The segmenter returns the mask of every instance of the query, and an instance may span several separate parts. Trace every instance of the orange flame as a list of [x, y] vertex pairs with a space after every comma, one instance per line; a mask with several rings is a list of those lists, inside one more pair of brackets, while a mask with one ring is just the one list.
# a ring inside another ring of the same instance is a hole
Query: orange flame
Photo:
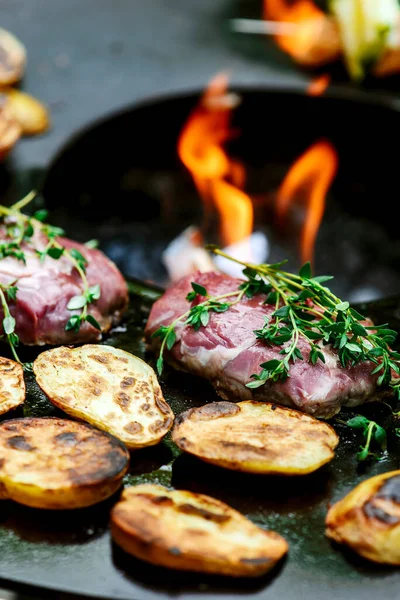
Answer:
[[327, 74], [323, 74], [320, 76], [312, 79], [307, 89], [307, 94], [311, 96], [322, 96], [329, 86], [331, 79], [331, 75]]
[[283, 221], [292, 202], [301, 199], [307, 204], [306, 216], [301, 236], [301, 252], [302, 262], [313, 261], [313, 255], [316, 238], [323, 215], [325, 206], [325, 197], [336, 174], [338, 165], [338, 157], [334, 148], [327, 140], [321, 140], [313, 145], [294, 162], [278, 191], [277, 198], [276, 210], [279, 221]]
[[236, 98], [227, 92], [229, 78], [224, 74], [219, 74], [213, 78], [198, 105], [190, 115], [182, 131], [178, 141], [178, 154], [183, 163], [190, 172], [200, 195], [204, 202], [205, 214], [209, 212], [211, 203], [215, 205], [220, 216], [222, 242], [226, 245], [234, 244], [251, 234], [253, 225], [253, 209], [251, 200], [242, 190], [245, 180], [245, 171], [242, 164], [229, 158], [222, 145], [235, 135], [230, 123], [232, 111], [236, 103]]
[[340, 54], [340, 37], [338, 33], [336, 22], [328, 17], [312, 0], [264, 0], [264, 18], [268, 20], [276, 20], [286, 24], [285, 31], [275, 36], [276, 43], [296, 61], [304, 65], [313, 66], [322, 65], [337, 59]]

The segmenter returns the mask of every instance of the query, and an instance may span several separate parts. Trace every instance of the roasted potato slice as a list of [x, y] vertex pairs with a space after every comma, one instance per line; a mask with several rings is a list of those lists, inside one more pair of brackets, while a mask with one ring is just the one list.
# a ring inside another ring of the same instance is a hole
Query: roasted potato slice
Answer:
[[375, 562], [400, 565], [400, 469], [372, 477], [364, 481], [356, 487], [347, 495], [329, 509], [326, 519], [326, 535], [337, 542], [346, 544], [363, 557]]
[[5, 96], [0, 94], [0, 160], [3, 160], [12, 149], [20, 137], [22, 132], [21, 127], [9, 110]]
[[24, 418], [7, 420], [0, 424], [0, 498], [9, 499], [33, 507], [47, 509], [71, 509], [85, 507], [99, 502], [112, 495], [120, 486], [129, 464], [129, 453], [122, 443], [111, 435], [96, 429], [87, 424], [63, 419], [47, 417], [49, 418]]
[[0, 415], [5, 413], [23, 403], [25, 399], [26, 391], [22, 366], [18, 362], [0, 356]]
[[33, 368], [39, 385], [51, 402], [72, 416], [82, 419], [116, 436], [132, 449], [158, 444], [171, 427], [173, 422], [173, 412], [164, 399], [154, 370], [142, 360], [131, 354], [120, 349], [105, 345], [88, 344], [77, 348], [67, 347], [59, 347], [43, 352], [34, 362]]
[[26, 50], [23, 44], [11, 33], [4, 28], [0, 28], [0, 86], [10, 85], [16, 82], [22, 78], [24, 72], [26, 61]]
[[338, 437], [332, 427], [304, 413], [265, 402], [244, 401], [239, 403], [221, 402], [211, 403], [198, 408], [190, 409], [177, 417], [172, 434], [173, 441], [183, 450], [195, 455], [205, 461], [230, 469], [253, 473], [299, 475], [310, 473], [331, 460], [334, 456], [334, 449], [338, 443]]
[[8, 111], [20, 126], [23, 135], [34, 135], [39, 134], [47, 130], [50, 124], [50, 118], [47, 108], [38, 100], [29, 94], [20, 91], [16, 89], [10, 88], [2, 92], [7, 99], [6, 104]]
[[154, 564], [172, 568], [235, 576], [253, 576], [265, 574], [284, 556], [288, 549], [286, 541], [276, 533], [260, 529], [240, 513], [220, 501], [205, 495], [180, 490], [172, 491], [160, 485], [152, 484], [144, 484], [125, 489], [119, 502], [113, 507], [111, 515], [111, 529], [113, 540], [126, 551], [136, 557]]

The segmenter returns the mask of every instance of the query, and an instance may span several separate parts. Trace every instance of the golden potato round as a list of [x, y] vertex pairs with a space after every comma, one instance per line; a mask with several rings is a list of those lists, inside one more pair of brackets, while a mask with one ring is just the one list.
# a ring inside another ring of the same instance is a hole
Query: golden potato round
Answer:
[[152, 484], [144, 484], [125, 489], [119, 502], [113, 507], [111, 515], [111, 530], [114, 541], [126, 551], [136, 557], [154, 564], [170, 568], [235, 576], [254, 576], [266, 574], [285, 555], [288, 549], [286, 541], [276, 533], [260, 529], [240, 513], [220, 501], [205, 495], [179, 490], [172, 491], [160, 485]]
[[47, 509], [71, 509], [85, 507], [99, 502], [112, 495], [120, 486], [129, 464], [129, 453], [122, 443], [110, 435], [94, 428], [87, 424], [63, 419], [49, 417], [47, 418], [24, 418], [7, 420], [0, 424], [0, 498], [12, 500], [33, 507]]
[[347, 495], [329, 509], [326, 519], [326, 535], [337, 542], [346, 544], [363, 557], [375, 562], [400, 565], [400, 469], [372, 477], [364, 481], [356, 487]]
[[0, 415], [5, 413], [12, 409], [16, 408], [24, 402], [26, 393], [26, 388], [24, 378], [23, 369], [21, 365], [15, 361], [0, 356]]
[[4, 86], [12, 84], [16, 82], [22, 78], [24, 72], [26, 61], [26, 50], [24, 46], [17, 37], [5, 29], [0, 27], [0, 86]]
[[33, 368], [38, 383], [51, 402], [69, 414], [86, 421], [114, 435], [125, 443], [130, 449], [134, 449], [157, 444], [169, 430], [173, 423], [173, 412], [164, 399], [154, 370], [139, 358], [123, 350], [106, 345], [88, 344], [77, 348], [67, 347], [58, 347], [44, 352], [34, 361]]
[[20, 137], [22, 132], [21, 127], [10, 111], [7, 106], [7, 102], [4, 95], [0, 95], [0, 160], [3, 160], [12, 149]]
[[301, 412], [264, 402], [248, 401], [233, 403], [223, 401], [208, 404], [198, 408], [190, 409], [176, 417], [171, 439], [184, 451], [193, 454], [203, 460], [225, 468], [252, 473], [300, 475], [314, 471], [332, 459], [339, 440], [334, 430], [329, 425]]
[[50, 118], [47, 108], [38, 100], [32, 96], [17, 89], [11, 88], [3, 92], [7, 100], [7, 108], [12, 117], [17, 121], [21, 128], [23, 135], [34, 135], [39, 134], [47, 130], [50, 124]]

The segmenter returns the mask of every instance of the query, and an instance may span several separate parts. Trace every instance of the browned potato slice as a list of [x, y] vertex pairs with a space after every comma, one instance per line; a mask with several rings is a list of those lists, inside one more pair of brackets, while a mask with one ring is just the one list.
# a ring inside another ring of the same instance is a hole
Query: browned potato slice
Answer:
[[400, 470], [395, 470], [367, 479], [360, 484], [341, 500], [332, 506], [328, 512], [326, 519], [326, 535], [337, 542], [346, 544], [362, 556], [376, 562], [400, 565]]
[[22, 43], [12, 34], [8, 31], [0, 27], [0, 86], [9, 85], [14, 83], [21, 79], [25, 68], [26, 60], [26, 50]]
[[0, 95], [0, 160], [4, 159], [14, 146], [20, 137], [21, 135], [21, 128], [19, 124], [12, 115], [7, 106], [7, 101], [4, 96]]
[[4, 414], [10, 410], [15, 408], [24, 402], [26, 391], [22, 366], [18, 362], [0, 356], [0, 414]]
[[39, 134], [47, 130], [50, 124], [50, 118], [47, 109], [42, 103], [32, 96], [28, 94], [12, 88], [2, 91], [7, 99], [7, 107], [10, 113], [19, 124], [24, 135], [32, 135]]
[[284, 556], [288, 549], [286, 541], [276, 533], [259, 528], [241, 514], [222, 502], [208, 496], [180, 490], [172, 491], [160, 485], [144, 484], [125, 489], [121, 500], [113, 507], [111, 515], [111, 528], [113, 540], [126, 551], [136, 557], [154, 564], [170, 568], [237, 576], [253, 576], [265, 574]]
[[338, 443], [338, 437], [332, 427], [304, 413], [265, 402], [244, 401], [239, 403], [217, 402], [191, 409], [178, 416], [172, 433], [172, 439], [181, 449], [195, 455], [205, 461], [230, 469], [254, 473], [298, 475], [310, 473], [331, 460], [334, 456], [334, 449]]
[[71, 415], [89, 422], [121, 439], [129, 448], [134, 449], [157, 444], [171, 428], [173, 421], [173, 412], [164, 399], [154, 370], [142, 360], [131, 354], [120, 349], [104, 345], [89, 344], [77, 348], [59, 347], [43, 352], [35, 361], [33, 367], [37, 382], [52, 403]]
[[120, 487], [123, 476], [127, 470], [129, 462], [129, 455], [127, 450], [119, 440], [84, 423], [55, 418], [22, 418], [4, 421], [0, 425], [0, 499], [10, 499], [32, 507], [48, 509], [72, 509], [88, 506], [99, 502], [110, 496]]

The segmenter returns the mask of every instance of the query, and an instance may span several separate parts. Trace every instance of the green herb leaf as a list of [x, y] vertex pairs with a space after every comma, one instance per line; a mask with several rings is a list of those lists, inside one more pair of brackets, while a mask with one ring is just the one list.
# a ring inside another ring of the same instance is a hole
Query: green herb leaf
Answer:
[[176, 335], [174, 329], [170, 329], [168, 334], [167, 335], [166, 339], [166, 343], [168, 350], [171, 350], [174, 345], [176, 341]]
[[41, 210], [37, 210], [32, 217], [38, 221], [43, 222], [48, 218], [48, 211], [44, 209], [39, 209]]
[[47, 250], [47, 254], [52, 258], [56, 260], [57, 260], [63, 255], [65, 248], [63, 247], [52, 247]]
[[99, 284], [92, 285], [94, 286], [89, 287], [87, 298], [89, 303], [99, 299], [101, 295], [101, 289]]
[[352, 418], [347, 421], [346, 424], [350, 427], [354, 429], [363, 429], [367, 428], [370, 422], [367, 418], [361, 415]]
[[94, 249], [98, 248], [99, 244], [99, 241], [95, 239], [91, 239], [91, 240], [86, 241], [84, 245], [88, 248], [90, 249]]
[[194, 282], [191, 282], [191, 286], [192, 286], [194, 292], [199, 295], [204, 297], [208, 296], [207, 289], [202, 286]]
[[377, 443], [378, 443], [382, 450], [385, 450], [387, 445], [387, 437], [386, 432], [384, 428], [377, 424], [375, 424], [374, 438]]
[[349, 307], [349, 303], [347, 302], [339, 302], [335, 307], [336, 310], [341, 312], [346, 311]]
[[75, 296], [70, 299], [67, 305], [67, 309], [70, 310], [75, 310], [83, 308], [86, 304], [87, 303], [87, 299], [82, 295], [77, 295], [79, 296]]
[[3, 328], [6, 335], [9, 335], [13, 333], [15, 329], [16, 322], [14, 318], [10, 314], [3, 319]]
[[300, 269], [299, 273], [300, 277], [308, 279], [312, 278], [311, 277], [312, 272], [311, 271], [311, 266], [310, 262], [306, 262]]
[[67, 331], [71, 331], [78, 332], [80, 328], [81, 322], [81, 320], [80, 315], [72, 315], [74, 316], [70, 317], [65, 326], [65, 330]]
[[101, 326], [94, 316], [90, 314], [87, 314], [85, 318], [85, 320], [95, 328], [100, 331], [102, 331]]

